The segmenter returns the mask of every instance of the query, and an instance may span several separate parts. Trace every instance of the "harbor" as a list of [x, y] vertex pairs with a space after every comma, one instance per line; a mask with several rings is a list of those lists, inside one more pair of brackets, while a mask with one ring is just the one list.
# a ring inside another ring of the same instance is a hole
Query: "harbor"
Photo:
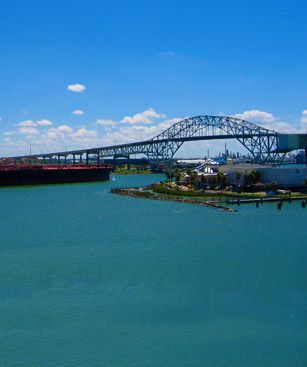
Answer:
[[[34, 355], [38, 365], [54, 367], [54, 360], [70, 366], [73, 360], [86, 361], [98, 366], [102, 358], [108, 365], [118, 361], [118, 341], [123, 344], [125, 359], [122, 365], [135, 365], [149, 354], [160, 355], [161, 360], [170, 359], [168, 345], [173, 345], [172, 359], [180, 353], [177, 347], [184, 348], [187, 338], [194, 347], [184, 351], [185, 358], [193, 360], [196, 347], [200, 359], [209, 363], [215, 357], [216, 343], [215, 333], [222, 328], [227, 338], [219, 340], [218, 350], [222, 349], [228, 359], [237, 363], [240, 347], [249, 337], [254, 346], [263, 352], [256, 357], [246, 352], [244, 360], [260, 366], [266, 357], [276, 366], [280, 360], [280, 348], [286, 352], [283, 358], [289, 365], [299, 352], [305, 330], [302, 310], [304, 306], [306, 239], [306, 211], [301, 209], [300, 202], [284, 203], [284, 210], [277, 211], [276, 203], [264, 204], [258, 209], [255, 204], [241, 205], [237, 213], [226, 213], [207, 207], [167, 201], [137, 199], [108, 193], [113, 187], [145, 187], [165, 179], [163, 174], [134, 175], [116, 175], [116, 181], [75, 184], [28, 186], [0, 189], [0, 198], [3, 215], [0, 225], [1, 265], [1, 311], [2, 359], [4, 366], [31, 365]], [[64, 340], [70, 340], [74, 347], [68, 354]], [[109, 345], [101, 351], [106, 337]], [[274, 343], [268, 343], [274, 334]], [[89, 326], [91, 338], [87, 333]]]
[[0, 42], [1, 56], [0, 81], [0, 367], [307, 367], [307, 226], [307, 29], [306, 25], [307, 1], [224, 1], [57, 0], [23, 1], [1, 0]]

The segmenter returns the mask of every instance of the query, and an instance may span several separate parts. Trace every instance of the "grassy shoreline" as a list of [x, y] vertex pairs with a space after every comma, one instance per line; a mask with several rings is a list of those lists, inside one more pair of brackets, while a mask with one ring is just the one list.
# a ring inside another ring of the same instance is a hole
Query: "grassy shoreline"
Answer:
[[123, 188], [117, 188], [111, 189], [111, 193], [139, 198], [186, 203], [212, 207], [219, 210], [232, 212], [237, 210], [230, 208], [234, 204], [254, 203], [273, 202], [279, 202], [297, 200], [301, 200], [307, 202], [307, 194], [292, 193], [291, 196], [283, 194], [272, 196], [267, 196], [266, 193], [255, 193], [243, 192], [239, 193], [220, 190], [211, 190], [207, 191], [199, 190], [182, 186], [182, 188], [170, 184], [166, 182], [160, 182], [145, 187]]

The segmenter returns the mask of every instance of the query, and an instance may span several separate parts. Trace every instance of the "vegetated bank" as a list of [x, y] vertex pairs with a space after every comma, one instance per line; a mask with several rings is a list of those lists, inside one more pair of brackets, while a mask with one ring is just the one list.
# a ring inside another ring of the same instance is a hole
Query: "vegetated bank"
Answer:
[[218, 202], [203, 200], [195, 195], [180, 195], [178, 192], [177, 195], [168, 194], [167, 192], [163, 193], [155, 190], [155, 185], [158, 184], [154, 184], [149, 186], [144, 187], [130, 188], [112, 188], [110, 193], [126, 196], [156, 200], [163, 201], [168, 201], [184, 203], [200, 205], [209, 207], [223, 211], [232, 212], [236, 211], [235, 209], [225, 206], [219, 204]]
[[[261, 173], [254, 171], [237, 174], [236, 176], [237, 184], [230, 184], [228, 175], [219, 171], [214, 172], [211, 168], [202, 173], [195, 170], [181, 170], [177, 168], [176, 170], [167, 169], [164, 171], [169, 181], [156, 183], [146, 187], [128, 188], [120, 188], [112, 189], [111, 192], [122, 195], [158, 200], [173, 201], [207, 206], [226, 211], [235, 211], [231, 206], [235, 204], [256, 203], [257, 208], [260, 203], [277, 201], [280, 205], [283, 201], [302, 200], [302, 207], [306, 207], [307, 199], [304, 186], [301, 191], [293, 190], [283, 190], [278, 187], [277, 183], [273, 182], [264, 184], [260, 182], [261, 177]], [[240, 180], [243, 176], [243, 181], [241, 186]], [[307, 186], [307, 180], [304, 185]]]

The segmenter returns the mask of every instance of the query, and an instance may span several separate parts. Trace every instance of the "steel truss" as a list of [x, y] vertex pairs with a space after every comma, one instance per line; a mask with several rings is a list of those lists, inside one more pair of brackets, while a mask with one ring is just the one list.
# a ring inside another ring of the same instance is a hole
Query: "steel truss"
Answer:
[[45, 160], [50, 159], [65, 160], [69, 157], [73, 157], [74, 161], [90, 163], [89, 162], [94, 160], [98, 162], [102, 159], [108, 157], [112, 157], [116, 158], [142, 154], [152, 161], [166, 161], [172, 158], [184, 142], [189, 141], [220, 139], [237, 139], [251, 154], [255, 162], [260, 163], [276, 163], [282, 161], [284, 154], [278, 153], [278, 133], [237, 118], [225, 116], [211, 116], [205, 115], [188, 118], [174, 124], [167, 129], [150, 140], [126, 144], [95, 148], [80, 150], [35, 155], [35, 157]]

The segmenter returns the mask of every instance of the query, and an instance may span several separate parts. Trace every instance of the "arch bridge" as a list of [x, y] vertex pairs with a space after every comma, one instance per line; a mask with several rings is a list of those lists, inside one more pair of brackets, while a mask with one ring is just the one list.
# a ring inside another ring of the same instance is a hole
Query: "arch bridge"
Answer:
[[171, 159], [184, 142], [190, 141], [223, 139], [237, 139], [248, 151], [252, 156], [255, 163], [281, 163], [286, 153], [292, 150], [301, 149], [307, 149], [307, 134], [281, 134], [241, 119], [225, 116], [213, 116], [203, 115], [187, 118], [174, 124], [167, 129], [151, 139], [132, 143], [86, 149], [14, 157], [16, 159], [35, 157], [47, 163], [61, 162], [69, 160], [80, 163], [100, 163], [103, 159], [108, 157], [117, 158], [130, 158], [131, 155], [144, 155], [151, 161], [167, 161]]

